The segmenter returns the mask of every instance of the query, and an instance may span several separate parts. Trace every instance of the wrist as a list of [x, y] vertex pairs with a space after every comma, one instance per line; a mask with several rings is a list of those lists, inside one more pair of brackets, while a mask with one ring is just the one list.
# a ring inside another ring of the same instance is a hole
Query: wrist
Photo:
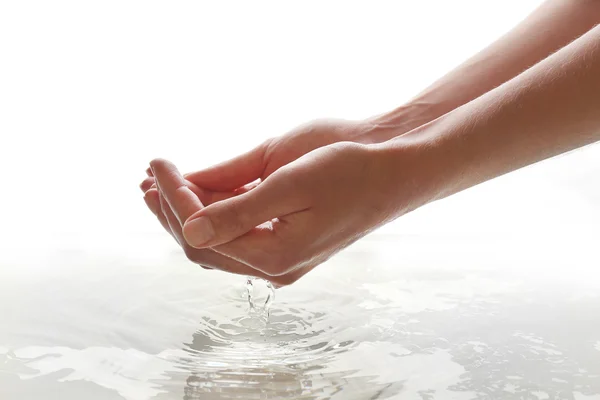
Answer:
[[392, 219], [407, 213], [436, 200], [446, 197], [453, 193], [452, 182], [452, 171], [446, 168], [450, 155], [445, 153], [439, 142], [435, 138], [433, 132], [437, 127], [428, 124], [412, 131], [408, 134], [399, 136], [386, 142], [368, 145], [376, 165], [376, 171], [383, 176], [382, 185], [386, 197], [391, 199], [390, 212]]
[[351, 140], [358, 143], [367, 144], [374, 144], [381, 143], [405, 134], [421, 126], [430, 122], [443, 114], [440, 106], [436, 104], [423, 101], [413, 101], [391, 111], [371, 117], [355, 123]]

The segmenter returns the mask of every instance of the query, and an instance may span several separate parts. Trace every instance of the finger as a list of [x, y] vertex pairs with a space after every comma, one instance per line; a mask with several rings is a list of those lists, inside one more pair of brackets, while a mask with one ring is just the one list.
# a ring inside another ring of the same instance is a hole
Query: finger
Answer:
[[[200, 200], [204, 204], [210, 204], [214, 202], [229, 198], [237, 194], [242, 193], [245, 188], [241, 188], [237, 191], [233, 192], [216, 192], [208, 190], [201, 188], [192, 182], [185, 180], [185, 183]], [[145, 192], [152, 188], [156, 188], [155, 178], [152, 176], [148, 176], [150, 177], [145, 178], [140, 185], [141, 190]]]
[[[201, 250], [192, 248], [186, 244], [182, 234], [180, 222], [166, 200], [162, 193], [155, 189], [150, 189], [145, 198], [149, 198], [147, 202], [151, 204], [154, 210], [157, 206], [156, 202], [158, 202], [159, 214], [162, 224], [166, 225], [167, 229], [182, 246], [184, 249], [188, 258], [208, 269], [217, 268], [232, 273], [260, 277], [264, 279], [268, 279], [267, 275], [249, 266], [218, 253], [208, 249]], [[162, 172], [159, 167], [160, 172], [156, 172], [158, 177]], [[285, 282], [279, 282], [280, 285], [285, 285]]]
[[[207, 265], [203, 260], [209, 259], [210, 257], [203, 253], [215, 253], [209, 249], [200, 251], [192, 248], [185, 241], [182, 232], [181, 224], [164, 198], [159, 191], [159, 198], [161, 202], [161, 208], [162, 212], [165, 217], [171, 232], [176, 240], [182, 247], [188, 258], [198, 264], [203, 268], [208, 269], [213, 269], [212, 267]], [[216, 253], [218, 257], [225, 260], [230, 259], [227, 257]], [[190, 250], [197, 251], [193, 256], [190, 254]], [[220, 260], [222, 264], [224, 262]]]
[[154, 184], [155, 183], [155, 179], [152, 177], [146, 177], [139, 186], [142, 191], [145, 192], [151, 188]]
[[159, 200], [161, 208], [161, 213], [166, 221], [170, 231], [177, 242], [181, 247], [185, 244], [177, 234], [177, 231], [182, 228], [176, 217], [174, 218], [168, 218], [173, 214], [171, 209], [169, 205], [165, 199], [161, 191], [159, 189]]
[[320, 254], [314, 248], [316, 240], [311, 229], [315, 226], [314, 216], [309, 210], [297, 212], [281, 219], [274, 220], [270, 226], [262, 226], [254, 229], [246, 234], [226, 243], [211, 248], [221, 254], [248, 265], [270, 276], [281, 276], [300, 273], [298, 269], [307, 267], [307, 262], [312, 263], [316, 260], [312, 253]]
[[[189, 247], [183, 238], [181, 227], [180, 223], [169, 206], [161, 195], [158, 196], [161, 200], [161, 209], [166, 219], [171, 231], [173, 236], [180, 245], [184, 250], [189, 257], [186, 247]], [[206, 269], [213, 269], [200, 262], [194, 261], [202, 267]], [[211, 251], [210, 249], [205, 251]]]
[[151, 168], [147, 168], [146, 170], [146, 174], [150, 177], [153, 177], [153, 174]]
[[245, 193], [257, 187], [261, 182], [260, 181], [257, 181], [250, 183], [243, 186], [233, 191], [234, 194], [237, 195]]
[[[167, 203], [164, 198], [160, 193], [159, 196], [160, 202], [162, 212], [166, 220], [174, 238], [180, 245], [185, 251], [185, 246], [188, 246], [183, 238], [181, 227], [180, 223]], [[204, 265], [199, 263], [202, 268], [209, 269], [213, 269]]]
[[194, 249], [185, 242], [178, 219], [162, 196], [161, 195], [163, 212], [167, 220], [173, 234], [177, 241], [181, 244], [188, 258], [189, 259], [205, 268], [212, 269], [214, 268], [233, 273], [255, 276], [267, 279], [268, 275], [245, 264], [210, 249]]
[[150, 189], [145, 193], [144, 198], [145, 201], [148, 206], [155, 215], [163, 227], [170, 235], [174, 237], [167, 220], [162, 211], [160, 204], [159, 193], [157, 189]]
[[231, 192], [216, 192], [209, 190], [204, 189], [189, 181], [185, 179], [185, 182], [188, 187], [200, 200], [202, 204], [206, 206], [215, 202], [223, 200], [234, 196], [239, 193], [237, 191]]
[[147, 206], [154, 215], [157, 216], [160, 211], [160, 205], [158, 199], [157, 191], [155, 190], [149, 190], [144, 193], [144, 200]]
[[180, 174], [175, 165], [166, 160], [156, 159], [151, 162], [150, 165], [154, 175], [160, 192], [181, 224], [193, 214], [204, 207], [200, 200], [187, 185], [185, 180]]
[[254, 189], [240, 195], [210, 205], [193, 214], [185, 223], [183, 230], [186, 241], [194, 247], [199, 248], [210, 247], [228, 242], [248, 232], [259, 225], [277, 218], [306, 209], [308, 205], [307, 197], [294, 183], [287, 172], [279, 170]]
[[[294, 273], [283, 276], [272, 276], [260, 270], [251, 267], [244, 263], [210, 249], [196, 249], [184, 243], [183, 248], [188, 259], [206, 269], [216, 269], [235, 274], [258, 277], [270, 281], [278, 287], [286, 286], [295, 281], [303, 274], [299, 275]], [[153, 203], [152, 208], [159, 208], [159, 219], [164, 228], [173, 236], [178, 243], [185, 242], [177, 219], [164, 199], [162, 200], [164, 212], [161, 210], [160, 199], [162, 197], [156, 189], [151, 189], [146, 194], [144, 199], [148, 198], [147, 202]]]
[[183, 247], [188, 246], [184, 239], [182, 232], [182, 227], [179, 221], [171, 208], [164, 198], [161, 195], [162, 202], [161, 207], [165, 216], [174, 235], [182, 246]]
[[190, 181], [201, 187], [216, 191], [232, 191], [244, 185], [261, 178], [265, 168], [265, 154], [269, 142], [266, 142], [246, 153], [227, 161], [197, 172], [186, 174], [185, 178]]
[[213, 251], [209, 249], [197, 249], [191, 248], [186, 251], [187, 258], [193, 262], [209, 269], [217, 269], [226, 272], [240, 275], [257, 277], [271, 281], [279, 286], [284, 286], [296, 280], [293, 276], [277, 277], [273, 277], [266, 274], [243, 263], [237, 261]]

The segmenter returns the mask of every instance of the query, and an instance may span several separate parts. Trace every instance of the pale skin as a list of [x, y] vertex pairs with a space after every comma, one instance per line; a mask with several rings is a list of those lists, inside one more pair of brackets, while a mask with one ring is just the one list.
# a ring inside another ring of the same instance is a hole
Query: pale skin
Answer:
[[278, 286], [289, 285], [345, 247], [380, 226], [417, 208], [516, 169], [600, 140], [600, 25], [600, 1], [555, 0], [547, 2], [505, 36], [439, 80], [408, 103], [390, 112], [362, 121], [323, 120], [306, 124], [281, 137], [270, 139], [248, 153], [214, 167], [181, 176], [174, 165], [164, 159], [152, 160], [147, 179], [141, 185], [147, 205], [182, 247], [190, 260], [205, 267], [268, 279]]

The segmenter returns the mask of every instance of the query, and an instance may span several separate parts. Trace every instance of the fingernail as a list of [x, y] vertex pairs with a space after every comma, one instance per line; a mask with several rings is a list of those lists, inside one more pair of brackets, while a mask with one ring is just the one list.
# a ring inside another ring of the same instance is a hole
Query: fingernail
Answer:
[[215, 232], [212, 224], [209, 218], [202, 216], [185, 223], [184, 228], [184, 235], [186, 240], [190, 245], [195, 247], [200, 246], [209, 241], [215, 236]]

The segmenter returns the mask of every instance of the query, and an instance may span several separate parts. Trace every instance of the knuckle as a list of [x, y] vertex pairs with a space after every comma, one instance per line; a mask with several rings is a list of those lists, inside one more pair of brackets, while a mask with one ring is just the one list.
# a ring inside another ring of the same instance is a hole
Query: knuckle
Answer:
[[263, 151], [267, 150], [278, 138], [277, 136], [272, 136], [274, 137], [270, 137], [263, 141], [258, 147]]

